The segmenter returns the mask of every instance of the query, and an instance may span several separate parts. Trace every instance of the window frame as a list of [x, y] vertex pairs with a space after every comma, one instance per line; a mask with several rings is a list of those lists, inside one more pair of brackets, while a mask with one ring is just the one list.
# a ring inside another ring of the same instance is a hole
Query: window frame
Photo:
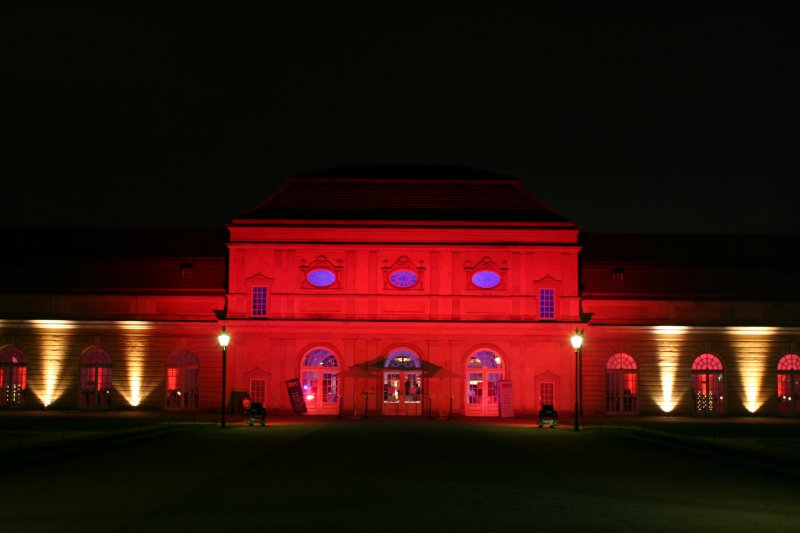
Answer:
[[111, 397], [113, 386], [113, 360], [109, 352], [96, 346], [86, 349], [81, 357], [79, 368], [79, 396], [78, 407], [83, 410], [106, 410], [111, 408]]
[[16, 346], [10, 345], [0, 347], [0, 407], [5, 408], [22, 408], [26, 405], [27, 387], [27, 360], [22, 350]]
[[[266, 379], [263, 377], [252, 377], [249, 381], [249, 387], [248, 392], [251, 402], [262, 403], [262, 406], [266, 401]], [[260, 383], [259, 387], [254, 385]]]
[[[553, 287], [539, 287], [537, 291], [537, 315], [540, 320], [556, 320], [556, 289]], [[545, 316], [544, 310], [549, 310], [549, 315]], [[545, 299], [545, 295], [549, 296], [549, 298]]]
[[[639, 399], [641, 394], [640, 390], [639, 367], [635, 358], [626, 352], [618, 352], [609, 357], [605, 365], [605, 410], [606, 414], [623, 415], [634, 415], [639, 413]], [[613, 410], [610, 405], [613, 398], [617, 407]], [[633, 394], [629, 394], [626, 399], [625, 392], [633, 388]], [[633, 387], [625, 388], [632, 384]]]
[[[699, 355], [692, 361], [692, 404], [693, 414], [697, 416], [722, 416], [726, 414], [727, 407], [725, 402], [726, 390], [726, 368], [724, 363], [718, 355], [706, 352]], [[699, 392], [705, 389], [705, 393]], [[702, 394], [703, 398], [698, 396]]]
[[[257, 285], [250, 286], [250, 295], [249, 304], [250, 316], [256, 318], [265, 318], [269, 316], [269, 286], [262, 284]], [[263, 289], [263, 298], [259, 299], [257, 293], [260, 293]], [[261, 302], [263, 299], [263, 313], [256, 310], [261, 311], [262, 306]]]

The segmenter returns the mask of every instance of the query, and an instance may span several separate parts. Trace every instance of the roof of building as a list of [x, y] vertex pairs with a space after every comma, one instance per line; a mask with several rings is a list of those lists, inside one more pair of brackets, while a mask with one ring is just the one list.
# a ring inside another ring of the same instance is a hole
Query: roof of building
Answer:
[[653, 298], [657, 299], [750, 300], [796, 301], [800, 293], [800, 263], [797, 259], [800, 242], [800, 235], [640, 234], [585, 233], [580, 235], [581, 251], [581, 294], [583, 298], [642, 299]]
[[525, 190], [521, 179], [467, 167], [448, 165], [349, 165], [309, 172], [287, 177], [283, 186], [275, 193], [238, 219], [364, 220], [505, 221], [563, 223], [567, 221]]
[[[226, 230], [190, 229], [121, 229], [99, 228], [0, 228], [0, 236], [9, 252], [13, 252], [13, 261], [0, 262], [0, 293], [63, 294], [137, 293], [193, 295], [224, 294], [225, 287], [227, 250], [226, 243]], [[26, 312], [24, 306], [13, 311], [21, 316]]]
[[29, 227], [27, 228], [0, 228], [0, 236], [7, 247], [19, 257], [47, 258], [52, 257], [77, 257], [86, 258], [97, 257], [138, 258], [161, 257], [226, 257], [227, 230], [223, 228], [217, 229], [173, 228], [95, 228], [84, 227], [66, 228], [44, 227]]
[[582, 246], [581, 261], [585, 263], [603, 262], [624, 263], [702, 264], [711, 265], [745, 266], [784, 265], [798, 261], [800, 248], [800, 235], [782, 234], [761, 235], [725, 234], [665, 234], [643, 233], [602, 233], [582, 232], [578, 240]]

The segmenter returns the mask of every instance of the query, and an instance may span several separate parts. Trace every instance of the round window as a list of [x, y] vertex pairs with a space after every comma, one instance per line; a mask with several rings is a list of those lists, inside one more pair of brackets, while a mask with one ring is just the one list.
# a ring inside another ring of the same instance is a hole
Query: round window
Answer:
[[415, 272], [408, 270], [397, 270], [392, 272], [389, 278], [391, 284], [397, 287], [403, 288], [415, 286], [418, 281], [418, 277]]
[[489, 270], [483, 270], [474, 273], [471, 278], [473, 284], [481, 288], [492, 288], [498, 286], [501, 280], [500, 275], [496, 272]]
[[328, 287], [336, 281], [336, 274], [330, 270], [324, 269], [316, 269], [308, 272], [307, 275], [307, 280], [311, 285], [319, 287]]

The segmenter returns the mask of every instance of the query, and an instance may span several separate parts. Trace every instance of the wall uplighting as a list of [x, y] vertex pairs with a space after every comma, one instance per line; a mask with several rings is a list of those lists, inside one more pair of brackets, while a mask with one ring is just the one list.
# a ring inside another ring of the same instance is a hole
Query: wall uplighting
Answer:
[[686, 326], [662, 325], [660, 326], [654, 326], [653, 329], [656, 334], [663, 335], [682, 335], [688, 332], [689, 328]]
[[672, 354], [668, 354], [658, 362], [659, 367], [661, 386], [662, 397], [660, 399], [656, 398], [655, 402], [663, 412], [668, 413], [672, 411], [677, 405], [677, 400], [675, 397], [673, 388], [674, 384], [677, 364], [671, 358]]
[[[31, 392], [40, 400], [44, 407], [50, 406], [62, 396], [66, 385], [62, 372], [66, 356], [63, 350], [64, 343], [63, 338], [55, 334], [51, 335], [43, 334], [39, 339], [38, 345], [41, 356], [41, 368], [42, 382], [32, 387], [33, 383], [29, 381]], [[57, 323], [55, 329], [60, 329], [61, 321], [46, 321], [50, 323]]]
[[742, 377], [742, 381], [744, 388], [744, 407], [751, 413], [755, 413], [763, 404], [766, 400], [761, 395], [761, 387], [765, 371], [764, 366], [764, 362], [755, 357], [747, 358], [742, 357], [738, 364]]

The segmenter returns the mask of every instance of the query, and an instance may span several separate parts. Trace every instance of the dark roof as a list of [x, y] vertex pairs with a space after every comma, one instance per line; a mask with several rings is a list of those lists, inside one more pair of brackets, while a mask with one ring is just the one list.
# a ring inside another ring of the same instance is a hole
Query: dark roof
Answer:
[[452, 180], [461, 181], [478, 180], [521, 181], [521, 179], [470, 167], [455, 165], [421, 165], [397, 164], [375, 165], [354, 164], [314, 170], [290, 176], [289, 180], [324, 179], [379, 180]]
[[106, 228], [0, 228], [0, 235], [6, 247], [21, 257], [82, 257], [86, 258], [97, 257], [138, 258], [161, 257], [227, 257], [227, 229], [128, 229]]
[[704, 300], [797, 301], [800, 296], [800, 262], [797, 257], [800, 246], [800, 235], [664, 234], [612, 234], [587, 233], [579, 235], [582, 298]]
[[612, 233], [580, 233], [579, 242], [582, 246], [581, 259], [583, 263], [601, 262], [606, 263], [674, 264], [734, 265], [741, 266], [787, 265], [796, 263], [800, 257], [800, 235], [681, 234]]
[[442, 165], [351, 165], [309, 172], [288, 177], [281, 189], [238, 219], [362, 220], [506, 221], [547, 222], [563, 223], [567, 220], [555, 213], [525, 190], [520, 179], [466, 167]]

